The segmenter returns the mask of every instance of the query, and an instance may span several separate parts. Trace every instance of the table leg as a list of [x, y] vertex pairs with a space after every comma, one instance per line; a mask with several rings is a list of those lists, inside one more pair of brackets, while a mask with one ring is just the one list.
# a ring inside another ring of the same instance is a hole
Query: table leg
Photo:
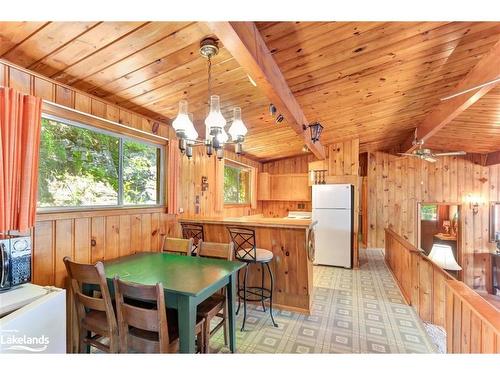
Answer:
[[195, 335], [196, 313], [196, 306], [194, 303], [192, 298], [188, 296], [178, 296], [178, 321], [179, 329], [180, 349], [180, 353], [196, 353], [195, 342]]
[[234, 305], [235, 301], [234, 294], [235, 296], [235, 274], [232, 274], [229, 278], [229, 282], [227, 285], [227, 297], [228, 317], [227, 315], [229, 330], [229, 346], [232, 353], [236, 353], [236, 332], [235, 334], [236, 321]]

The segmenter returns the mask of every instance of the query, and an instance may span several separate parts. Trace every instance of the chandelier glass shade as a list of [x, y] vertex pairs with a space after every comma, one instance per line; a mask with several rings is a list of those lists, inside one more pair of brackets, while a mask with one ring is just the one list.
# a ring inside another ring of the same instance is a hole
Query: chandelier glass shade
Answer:
[[[192, 155], [192, 147], [200, 145], [205, 145], [206, 149], [206, 153], [209, 157], [215, 152], [218, 159], [223, 159], [223, 147], [228, 144], [234, 144], [236, 153], [242, 154], [242, 144], [244, 141], [247, 129], [241, 118], [241, 108], [237, 107], [233, 109], [233, 120], [227, 134], [225, 127], [227, 122], [221, 112], [220, 97], [217, 95], [211, 95], [211, 58], [218, 53], [218, 48], [215, 41], [208, 37], [201, 42], [200, 54], [208, 60], [208, 78], [209, 110], [208, 114], [204, 122], [206, 131], [204, 140], [198, 140], [198, 133], [193, 123], [193, 117], [188, 111], [188, 102], [185, 100], [180, 100], [178, 113], [172, 124], [179, 142], [179, 149], [190, 158]], [[232, 138], [229, 142], [229, 134]]]
[[236, 106], [233, 110], [233, 120], [231, 125], [228, 131], [231, 137], [232, 141], [237, 142], [242, 139], [244, 139], [245, 136], [247, 132], [247, 128], [246, 127], [241, 119], [241, 108]]

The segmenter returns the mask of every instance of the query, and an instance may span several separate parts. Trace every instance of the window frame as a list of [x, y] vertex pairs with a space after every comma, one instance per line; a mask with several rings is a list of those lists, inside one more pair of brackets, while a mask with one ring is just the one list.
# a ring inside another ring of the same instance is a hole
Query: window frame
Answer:
[[[225, 198], [223, 203], [225, 207], [237, 206], [238, 207], [251, 206], [252, 196], [252, 182], [251, 184], [252, 176], [252, 172], [251, 168], [245, 165], [235, 162], [229, 161], [231, 160], [226, 160], [224, 164], [224, 168], [228, 167], [242, 171], [242, 170], [247, 172], [249, 177], [249, 185], [247, 197], [247, 202], [225, 202]], [[223, 182], [223, 197], [224, 195], [224, 180]], [[239, 180], [238, 178], [238, 194], [239, 192]]]
[[[93, 209], [104, 210], [113, 209], [156, 208], [165, 207], [165, 146], [152, 142], [130, 136], [113, 131], [90, 125], [84, 123], [48, 113], [42, 111], [41, 118], [59, 122], [68, 125], [92, 131], [98, 133], [118, 138], [119, 150], [118, 187], [118, 197], [116, 205], [61, 206], [47, 207], [36, 207], [36, 213], [66, 212], [95, 210]], [[156, 204], [145, 204], [129, 205], [123, 204], [123, 149], [124, 141], [130, 141], [143, 144], [154, 147], [159, 151], [159, 162], [157, 168], [158, 172], [157, 177], [157, 189], [159, 198]]]

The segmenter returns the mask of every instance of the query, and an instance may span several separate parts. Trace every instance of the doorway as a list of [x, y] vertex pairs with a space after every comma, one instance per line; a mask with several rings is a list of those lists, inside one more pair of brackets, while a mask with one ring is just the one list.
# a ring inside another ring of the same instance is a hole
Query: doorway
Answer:
[[[418, 246], [428, 257], [434, 245], [445, 245], [450, 246], [454, 257], [459, 266], [463, 267], [463, 260], [461, 248], [461, 207], [459, 204], [447, 203], [430, 203], [420, 202], [417, 207], [418, 217]], [[446, 271], [459, 280], [462, 280], [462, 271]]]

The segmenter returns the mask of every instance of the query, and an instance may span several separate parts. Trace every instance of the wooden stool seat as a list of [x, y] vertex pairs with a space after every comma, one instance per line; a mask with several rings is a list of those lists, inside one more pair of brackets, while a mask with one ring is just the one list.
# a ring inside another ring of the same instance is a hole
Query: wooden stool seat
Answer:
[[246, 250], [242, 249], [237, 252], [235, 258], [239, 260], [246, 261], [256, 262], [260, 263], [269, 262], [273, 259], [273, 255], [274, 255], [271, 251], [264, 249], [260, 248], [256, 248], [255, 251], [255, 258], [252, 254], [250, 250]]

